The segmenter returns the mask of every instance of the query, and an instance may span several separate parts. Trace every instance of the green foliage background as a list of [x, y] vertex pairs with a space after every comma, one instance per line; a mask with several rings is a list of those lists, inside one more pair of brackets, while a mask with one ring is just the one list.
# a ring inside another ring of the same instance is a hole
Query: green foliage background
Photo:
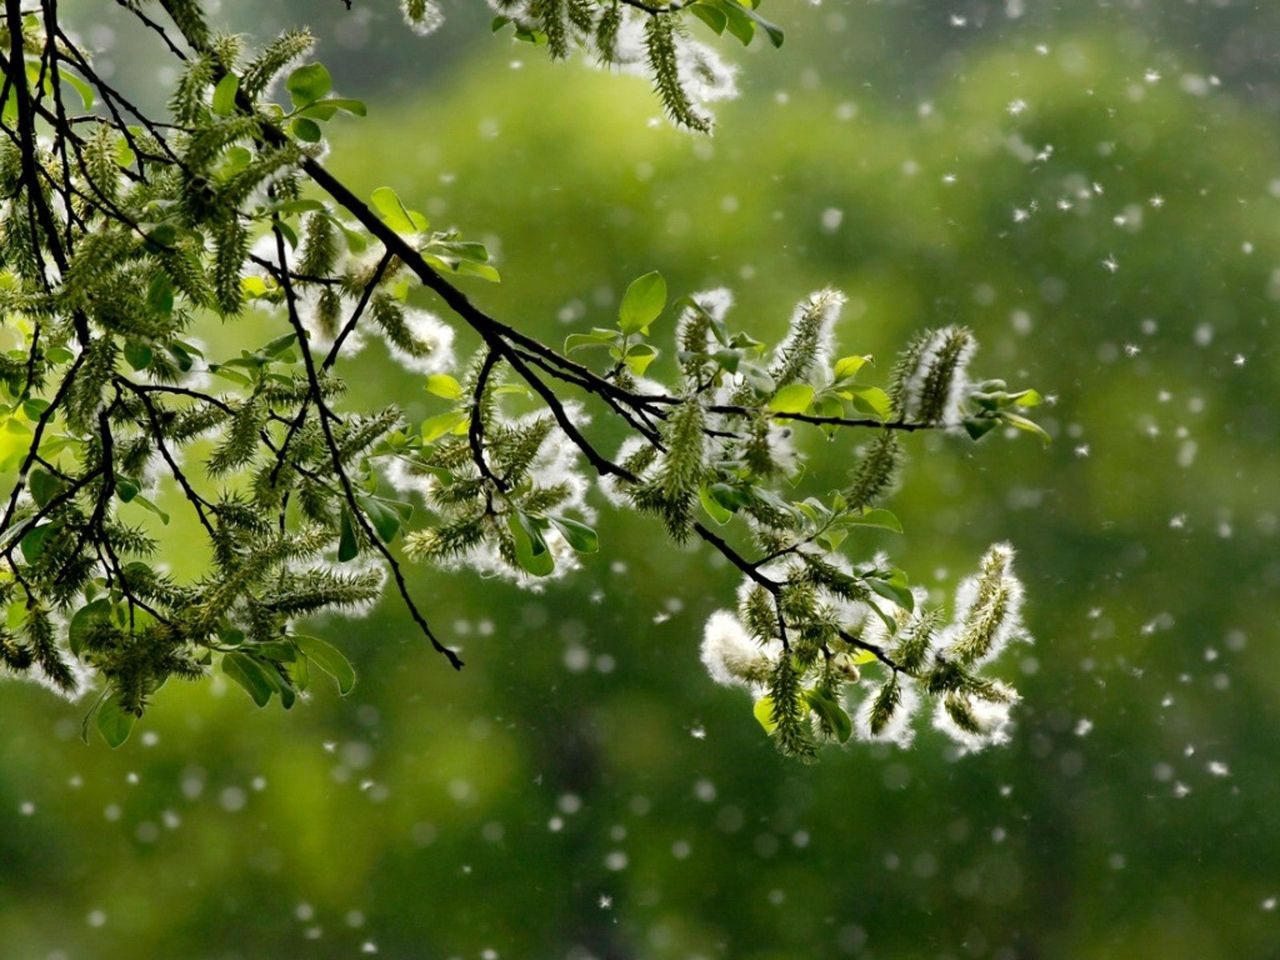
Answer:
[[[357, 662], [361, 682], [348, 699], [321, 688], [301, 710], [260, 712], [224, 683], [166, 687], [124, 750], [79, 742], [80, 712], [31, 685], [6, 682], [0, 702], [0, 950], [5, 958], [244, 957], [453, 957], [779, 960], [792, 957], [1264, 958], [1280, 943], [1277, 815], [1280, 649], [1277, 644], [1277, 301], [1280, 295], [1280, 146], [1275, 135], [1276, 60], [1252, 40], [1276, 25], [1273, 11], [1186, 9], [1180, 0], [1130, 14], [1101, 7], [1008, 20], [997, 5], [973, 5], [962, 28], [934, 5], [841, 3], [772, 11], [790, 27], [784, 50], [745, 53], [744, 98], [722, 109], [714, 140], [688, 138], [663, 123], [643, 81], [544, 63], [538, 51], [486, 36], [484, 11], [457, 7], [445, 32], [424, 42], [401, 32], [393, 4], [356, 4], [356, 12], [274, 4], [266, 17], [320, 21], [322, 52], [344, 91], [370, 99], [371, 119], [338, 127], [330, 164], [365, 192], [388, 182], [441, 225], [454, 224], [498, 250], [504, 284], [472, 292], [498, 315], [551, 340], [605, 319], [629, 278], [658, 268], [676, 291], [733, 286], [738, 319], [779, 334], [795, 300], [829, 282], [849, 293], [841, 346], [886, 358], [918, 326], [968, 323], [985, 345], [979, 357], [1059, 397], [1044, 418], [1055, 445], [913, 439], [906, 483], [893, 503], [910, 539], [861, 535], [947, 589], [994, 539], [1016, 544], [1038, 645], [1005, 660], [1025, 697], [1010, 747], [957, 761], [932, 733], [906, 754], [855, 745], [809, 769], [780, 760], [751, 717], [748, 697], [712, 686], [696, 659], [702, 620], [729, 599], [737, 579], [702, 551], [673, 552], [650, 520], [603, 514], [603, 554], [571, 581], [533, 596], [502, 584], [418, 570], [414, 587], [470, 663], [456, 676], [412, 634], [395, 605], [321, 628]], [[417, 418], [435, 409], [418, 382], [371, 350], [345, 369], [358, 403], [395, 394]], [[155, 84], [149, 45], [123, 34], [110, 54], [125, 77]], [[175, 520], [166, 557], [179, 570], [202, 563]], [[815, 461], [836, 483], [852, 459], [840, 440]], [[262, 36], [275, 27], [239, 3], [227, 17]], [[98, 4], [81, 4], [86, 29], [98, 23]]]

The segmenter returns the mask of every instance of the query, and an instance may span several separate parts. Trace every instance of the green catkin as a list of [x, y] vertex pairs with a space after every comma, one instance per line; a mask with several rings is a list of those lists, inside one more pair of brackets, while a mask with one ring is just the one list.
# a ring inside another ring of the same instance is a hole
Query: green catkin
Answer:
[[654, 89], [669, 117], [677, 124], [698, 132], [708, 133], [711, 126], [709, 119], [697, 111], [680, 80], [676, 49], [676, 28], [673, 20], [670, 16], [650, 15], [646, 21], [644, 35], [647, 58]]

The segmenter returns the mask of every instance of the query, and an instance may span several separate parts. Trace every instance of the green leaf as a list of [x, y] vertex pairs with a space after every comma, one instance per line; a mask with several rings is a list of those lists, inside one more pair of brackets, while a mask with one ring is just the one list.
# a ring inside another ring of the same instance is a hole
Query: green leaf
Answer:
[[553, 572], [555, 564], [554, 559], [540, 532], [523, 512], [516, 510], [508, 514], [508, 525], [513, 537], [517, 561], [521, 568], [533, 576], [546, 576]]
[[631, 373], [637, 377], [643, 376], [649, 365], [657, 358], [659, 351], [649, 343], [637, 343], [630, 346], [627, 350], [624, 362]]
[[774, 699], [767, 695], [755, 701], [753, 708], [753, 715], [767, 734], [772, 735], [777, 728], [777, 723], [775, 719]]
[[453, 377], [447, 374], [433, 374], [426, 377], [425, 390], [434, 395], [449, 400], [457, 400], [463, 395], [462, 385]]
[[892, 411], [892, 404], [889, 397], [885, 391], [877, 387], [871, 387], [853, 391], [853, 405], [861, 412], [870, 414], [882, 421], [886, 421], [890, 418]]
[[36, 563], [44, 552], [44, 540], [57, 529], [57, 523], [41, 525], [31, 530], [24, 535], [20, 543], [20, 548], [24, 558], [29, 563]]
[[95, 99], [92, 87], [79, 77], [65, 70], [58, 69], [60, 81], [69, 85], [77, 92], [81, 99], [85, 111], [91, 110]]
[[122, 708], [113, 695], [102, 702], [97, 711], [96, 720], [96, 727], [106, 743], [113, 749], [120, 747], [129, 737], [137, 718], [131, 713]]
[[906, 575], [903, 571], [896, 569], [881, 577], [867, 577], [864, 582], [872, 591], [885, 598], [890, 600], [905, 610], [910, 611], [914, 609], [914, 596], [909, 587]]
[[156, 312], [162, 316], [168, 316], [172, 314], [174, 303], [174, 290], [172, 282], [168, 275], [163, 272], [157, 272], [153, 277], [148, 287], [147, 300], [149, 306]]
[[717, 501], [708, 487], [704, 485], [699, 489], [699, 497], [702, 507], [715, 522], [721, 525], [727, 524], [731, 520], [733, 515], [732, 511]]
[[649, 325], [660, 316], [665, 306], [667, 297], [667, 287], [665, 279], [655, 270], [633, 280], [626, 290], [619, 308], [618, 321], [619, 328], [625, 333], [647, 332]]
[[340, 694], [346, 696], [353, 688], [356, 681], [356, 672], [344, 654], [331, 644], [319, 638], [295, 634], [292, 639], [300, 650], [309, 660], [335, 680]]
[[726, 27], [732, 35], [736, 38], [745, 46], [751, 42], [754, 34], [754, 23], [737, 0], [715, 0], [715, 5], [726, 16]]
[[0, 471], [17, 470], [25, 459], [29, 449], [33, 432], [30, 428], [18, 418], [10, 415], [0, 426]]
[[262, 347], [261, 351], [265, 356], [274, 358], [282, 354], [292, 346], [296, 340], [296, 334], [292, 333], [288, 333], [271, 341]]
[[826, 729], [830, 730], [841, 743], [847, 742], [852, 734], [852, 722], [848, 714], [836, 700], [815, 689], [805, 691], [805, 696], [809, 705], [818, 716]]
[[690, 13], [695, 15], [714, 31], [718, 35], [722, 34], [727, 24], [727, 16], [720, 10], [713, 6], [703, 3], [696, 3], [688, 8]]
[[326, 95], [332, 89], [332, 79], [328, 70], [321, 63], [313, 63], [299, 67], [290, 73], [286, 81], [286, 87], [296, 108], [310, 104]]
[[864, 509], [860, 515], [852, 515], [843, 521], [851, 525], [875, 527], [886, 529], [901, 534], [903, 529], [899, 519], [891, 511], [882, 508]]
[[870, 362], [870, 356], [861, 356], [854, 355], [841, 358], [834, 365], [834, 379], [839, 380], [855, 377], [863, 366]]
[[469, 414], [465, 411], [451, 411], [426, 419], [421, 426], [422, 439], [424, 443], [431, 443], [462, 426], [468, 424]]
[[565, 342], [565, 352], [568, 353], [578, 349], [587, 349], [611, 346], [622, 339], [622, 334], [616, 330], [597, 328], [590, 333], [575, 333], [567, 336]]
[[772, 376], [756, 363], [740, 363], [740, 371], [748, 383], [760, 394], [764, 396], [771, 396], [776, 388], [776, 384]]
[[363, 117], [367, 116], [367, 105], [361, 100], [349, 98], [328, 98], [321, 102], [325, 104], [330, 105], [341, 111], [346, 112], [359, 117]]
[[171, 519], [169, 514], [161, 509], [149, 499], [136, 493], [129, 502], [136, 503], [159, 517], [164, 525], [168, 525]]
[[130, 478], [121, 476], [116, 478], [115, 492], [117, 496], [122, 502], [127, 503], [136, 498], [140, 491], [140, 487], [138, 483]]
[[1017, 405], [1028, 408], [1038, 406], [1044, 402], [1041, 394], [1034, 389], [1027, 389], [1012, 395], [1010, 399], [1014, 401]]
[[298, 117], [291, 122], [291, 128], [294, 136], [306, 143], [317, 143], [322, 139], [323, 135], [320, 127], [314, 120], [304, 117]]
[[277, 688], [265, 666], [248, 655], [237, 651], [224, 653], [221, 664], [222, 671], [248, 692], [256, 705], [261, 708], [266, 706], [272, 694]]
[[124, 354], [127, 361], [134, 370], [143, 370], [151, 364], [153, 357], [153, 352], [150, 346], [139, 341], [127, 340], [124, 347]]
[[401, 518], [399, 513], [387, 503], [377, 498], [367, 497], [361, 497], [358, 501], [361, 507], [365, 512], [378, 535], [383, 541], [389, 543], [395, 538], [401, 527]]
[[739, 9], [764, 30], [770, 41], [775, 48], [780, 48], [785, 40], [784, 32], [776, 25], [759, 15], [752, 7], [744, 5]]
[[1041, 438], [1046, 447], [1053, 441], [1051, 437], [1041, 426], [1026, 418], [1008, 411], [1001, 411], [1000, 418], [1010, 425], [1022, 431], [1031, 433]]
[[98, 598], [80, 608], [72, 617], [68, 627], [68, 643], [72, 653], [77, 656], [81, 656], [87, 636], [95, 625], [110, 622], [112, 603], [107, 598]]
[[397, 232], [406, 234], [424, 232], [428, 226], [428, 222], [422, 214], [408, 209], [399, 198], [397, 193], [389, 187], [384, 186], [372, 191], [371, 202], [379, 215], [387, 225]]
[[340, 520], [340, 538], [337, 556], [338, 562], [347, 562], [358, 556], [359, 548], [350, 511], [348, 505], [344, 504], [341, 509]]
[[566, 518], [551, 516], [549, 520], [561, 533], [572, 548], [579, 553], [596, 553], [599, 549], [598, 535], [594, 529], [580, 522]]
[[813, 401], [815, 393], [814, 388], [808, 384], [794, 383], [780, 388], [768, 404], [768, 409], [773, 412], [782, 414], [801, 413], [808, 409]]
[[28, 478], [28, 485], [37, 507], [43, 509], [57, 494], [62, 487], [61, 481], [39, 466], [33, 468]]
[[215, 86], [211, 102], [213, 113], [225, 117], [230, 116], [236, 111], [236, 96], [239, 89], [240, 78], [232, 73], [227, 73]]
[[966, 431], [973, 440], [979, 440], [997, 426], [1000, 421], [993, 417], [971, 417], [964, 420], [963, 425]]

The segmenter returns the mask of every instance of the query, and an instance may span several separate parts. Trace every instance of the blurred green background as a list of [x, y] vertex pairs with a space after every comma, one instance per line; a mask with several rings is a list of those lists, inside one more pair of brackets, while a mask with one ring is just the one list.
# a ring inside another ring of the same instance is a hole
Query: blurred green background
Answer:
[[[1024, 692], [1011, 745], [960, 759], [929, 730], [908, 753], [856, 744], [805, 768], [775, 757], [742, 693], [713, 686], [697, 661], [702, 620], [729, 601], [737, 580], [708, 552], [659, 544], [652, 522], [603, 513], [604, 552], [574, 578], [535, 595], [476, 577], [415, 570], [413, 589], [469, 662], [460, 676], [429, 652], [396, 606], [320, 628], [348, 650], [362, 677], [348, 699], [322, 687], [294, 712], [262, 711], [221, 682], [167, 686], [124, 749], [79, 742], [81, 712], [30, 684], [5, 682], [0, 700], [0, 957], [17, 959], [338, 957], [671, 960], [827, 958], [1260, 960], [1280, 956], [1280, 764], [1280, 656], [1274, 602], [1280, 594], [1277, 309], [1280, 292], [1280, 11], [1275, 4], [964, 2], [769, 4], [789, 32], [785, 48], [741, 51], [743, 97], [721, 109], [716, 137], [696, 140], [668, 127], [642, 80], [545, 62], [541, 52], [489, 34], [483, 4], [453, 2], [445, 30], [424, 41], [405, 31], [391, 1], [222, 3], [221, 18], [261, 39], [286, 23], [312, 22], [342, 91], [370, 100], [371, 118], [338, 126], [329, 163], [365, 193], [386, 182], [435, 221], [491, 243], [505, 282], [467, 287], [479, 302], [522, 329], [551, 339], [606, 319], [628, 279], [657, 268], [680, 293], [725, 283], [736, 291], [735, 322], [763, 336], [781, 333], [794, 300], [829, 282], [849, 293], [840, 345], [886, 358], [918, 327], [963, 321], [984, 343], [975, 367], [1057, 396], [1043, 418], [1056, 442], [911, 438], [908, 471], [892, 505], [909, 530], [906, 541], [878, 540], [922, 583], [949, 590], [994, 539], [1016, 544], [1037, 645], [1011, 651], [1000, 670]], [[154, 43], [96, 1], [71, 5], [106, 69], [140, 97], [160, 101], [170, 80]], [[417, 418], [436, 410], [417, 382], [372, 349], [345, 368], [357, 403], [395, 397]], [[854, 459], [850, 440], [814, 444], [818, 477], [837, 481]], [[177, 566], [190, 531], [175, 524], [170, 550]]]

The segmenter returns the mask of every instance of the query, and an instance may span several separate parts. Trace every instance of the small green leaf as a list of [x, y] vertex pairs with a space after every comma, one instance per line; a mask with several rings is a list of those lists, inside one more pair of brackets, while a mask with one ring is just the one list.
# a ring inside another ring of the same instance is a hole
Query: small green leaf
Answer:
[[68, 626], [68, 643], [72, 653], [80, 657], [87, 636], [96, 625], [110, 622], [112, 604], [105, 598], [100, 598], [90, 602], [75, 612]]
[[156, 515], [164, 525], [168, 525], [171, 519], [169, 514], [161, 509], [149, 499], [139, 494], [135, 494], [129, 502], [138, 504], [149, 511]]
[[390, 543], [398, 533], [401, 525], [401, 518], [398, 512], [385, 502], [377, 498], [367, 497], [361, 497], [358, 501], [361, 507], [365, 512], [378, 535], [385, 542]]
[[808, 384], [794, 383], [780, 388], [768, 404], [768, 409], [773, 412], [784, 414], [802, 413], [807, 410], [813, 401], [815, 393], [814, 388]]
[[340, 539], [337, 554], [338, 562], [347, 562], [358, 556], [359, 548], [349, 507], [344, 504], [341, 509], [340, 522]]
[[346, 696], [353, 688], [356, 681], [356, 673], [349, 660], [333, 645], [321, 639], [309, 636], [295, 635], [292, 638], [300, 651], [313, 663], [335, 680], [340, 694]]
[[713, 6], [703, 3], [695, 3], [687, 9], [714, 31], [718, 35], [722, 34], [727, 24], [727, 17], [722, 11]]
[[291, 128], [294, 136], [306, 143], [319, 143], [323, 136], [322, 130], [314, 120], [304, 117], [298, 117], [291, 122]]
[[552, 516], [548, 518], [564, 537], [571, 547], [578, 553], [596, 553], [599, 549], [598, 535], [594, 529], [580, 522], [565, 518]]
[[964, 420], [963, 425], [966, 431], [973, 440], [979, 440], [997, 426], [999, 422], [995, 417], [971, 417]]
[[533, 576], [547, 576], [554, 571], [555, 561], [540, 532], [527, 516], [517, 509], [508, 515], [508, 523], [514, 542], [517, 561], [521, 568]]
[[43, 509], [57, 494], [62, 487], [61, 481], [39, 466], [33, 468], [28, 478], [28, 484], [37, 507]]
[[457, 400], [463, 395], [462, 385], [453, 377], [447, 374], [433, 374], [426, 377], [425, 388], [429, 393], [447, 400]]
[[868, 413], [885, 422], [890, 418], [892, 411], [892, 403], [886, 392], [879, 387], [871, 387], [853, 391], [853, 403], [856, 409], [864, 413]]
[[825, 729], [831, 731], [839, 742], [843, 743], [848, 741], [852, 733], [852, 722], [848, 714], [836, 700], [815, 689], [805, 691], [805, 696], [809, 705], [820, 719]]
[[59, 79], [73, 88], [80, 96], [85, 111], [91, 110], [94, 103], [94, 93], [92, 87], [79, 77], [67, 71], [59, 69]]
[[347, 98], [328, 98], [322, 102], [333, 106], [340, 110], [359, 117], [363, 117], [367, 116], [367, 106], [362, 100]]
[[24, 558], [29, 563], [36, 563], [44, 552], [44, 540], [57, 529], [57, 524], [46, 524], [36, 527], [25, 534], [20, 543], [20, 548]]
[[777, 387], [773, 378], [765, 369], [754, 363], [742, 362], [740, 366], [740, 371], [748, 383], [761, 395], [767, 397], [772, 395]]
[[172, 282], [168, 275], [162, 271], [154, 275], [149, 285], [147, 296], [148, 305], [161, 316], [168, 316], [172, 314], [174, 303], [174, 290]]
[[264, 665], [247, 654], [236, 651], [224, 653], [220, 667], [224, 673], [245, 689], [258, 707], [265, 707], [269, 701], [272, 694], [277, 688]]
[[767, 734], [772, 735], [777, 728], [775, 717], [774, 701], [772, 697], [767, 695], [755, 701], [753, 708], [753, 715]]
[[232, 73], [227, 73], [215, 86], [211, 103], [213, 112], [222, 117], [231, 116], [236, 110], [236, 96], [239, 89], [239, 77]]
[[731, 520], [733, 515], [732, 511], [717, 501], [708, 487], [704, 485], [699, 489], [699, 497], [702, 507], [715, 522], [721, 525], [727, 524]]
[[659, 351], [648, 343], [637, 343], [630, 346], [627, 351], [624, 361], [631, 374], [637, 377], [642, 377], [650, 364], [657, 358]]
[[123, 709], [113, 695], [102, 702], [97, 711], [96, 720], [96, 727], [106, 743], [113, 749], [120, 747], [129, 737], [137, 718], [131, 713]]
[[886, 529], [901, 534], [903, 529], [899, 519], [891, 511], [881, 508], [874, 509], [864, 509], [862, 513], [848, 517], [844, 522], [851, 525], [875, 527]]
[[1052, 442], [1051, 436], [1038, 424], [1026, 418], [1008, 411], [1001, 411], [1000, 418], [1010, 425], [1022, 431], [1031, 433], [1041, 438], [1046, 447]]
[[839, 380], [854, 377], [870, 360], [870, 356], [861, 356], [854, 355], [841, 358], [834, 365], [834, 379]]
[[143, 370], [151, 364], [153, 357], [153, 351], [149, 345], [134, 340], [127, 340], [124, 347], [124, 354], [126, 360], [134, 370]]
[[905, 610], [910, 611], [914, 609], [914, 596], [909, 587], [906, 575], [903, 571], [896, 569], [881, 577], [867, 577], [865, 581], [868, 587], [877, 594], [893, 602]]
[[568, 353], [578, 349], [587, 349], [611, 346], [621, 340], [622, 334], [618, 331], [597, 328], [590, 333], [575, 333], [567, 336], [565, 342], [565, 352]]
[[122, 502], [127, 503], [133, 500], [140, 493], [140, 487], [137, 482], [127, 477], [121, 476], [116, 478], [115, 488], [115, 492], [117, 496]]
[[[750, 6], [743, 5], [739, 8], [751, 19], [764, 30], [774, 48], [780, 48], [783, 44], [785, 37], [784, 32], [776, 25], [761, 16]], [[733, 0], [726, 0], [727, 3]]]
[[286, 86], [295, 107], [308, 105], [326, 95], [332, 89], [332, 79], [328, 70], [321, 63], [313, 63], [299, 67], [290, 73], [286, 81]]
[[371, 202], [384, 222], [396, 232], [409, 234], [423, 232], [428, 228], [428, 222], [421, 213], [408, 209], [399, 198], [397, 193], [389, 187], [384, 186], [376, 189], [371, 196]]
[[745, 46], [751, 42], [754, 34], [754, 22], [748, 17], [739, 0], [713, 0], [714, 4], [725, 16], [727, 30]]
[[423, 442], [429, 444], [468, 423], [470, 417], [466, 411], [450, 411], [430, 418], [422, 422], [421, 430]]
[[623, 332], [629, 334], [646, 331], [650, 324], [659, 317], [665, 307], [667, 296], [667, 287], [665, 279], [656, 270], [633, 280], [627, 289], [620, 304], [618, 325]]

